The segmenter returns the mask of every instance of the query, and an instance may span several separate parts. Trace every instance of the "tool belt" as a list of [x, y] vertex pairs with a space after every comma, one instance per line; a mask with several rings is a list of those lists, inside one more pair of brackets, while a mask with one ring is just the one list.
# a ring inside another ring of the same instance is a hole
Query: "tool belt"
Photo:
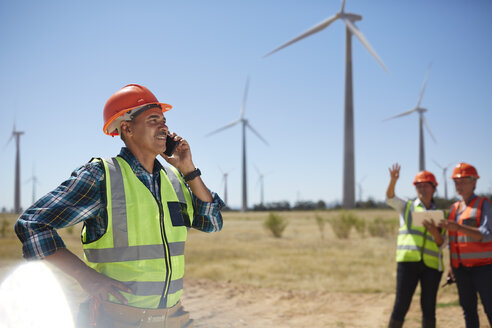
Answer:
[[190, 317], [189, 313], [183, 309], [180, 301], [174, 307], [163, 309], [146, 309], [133, 307], [104, 301], [102, 302], [99, 315], [105, 317], [105, 321], [110, 321], [114, 328], [193, 328], [193, 321]]

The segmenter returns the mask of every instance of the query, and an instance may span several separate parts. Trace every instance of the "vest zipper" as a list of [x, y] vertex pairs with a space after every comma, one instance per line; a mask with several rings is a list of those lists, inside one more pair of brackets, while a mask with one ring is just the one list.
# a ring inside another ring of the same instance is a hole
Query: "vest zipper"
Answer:
[[162, 204], [156, 197], [154, 197], [158, 205], [159, 209], [159, 216], [161, 231], [161, 236], [163, 243], [164, 252], [166, 253], [165, 261], [166, 265], [166, 270], [167, 274], [165, 278], [165, 284], [163, 292], [159, 304], [159, 308], [167, 308], [167, 295], [171, 278], [172, 270], [171, 266], [169, 261], [171, 256], [168, 245], [167, 237], [165, 232], [164, 217], [163, 209]]
[[421, 261], [425, 264], [424, 258], [424, 254], [425, 248], [427, 237], [427, 232], [428, 232], [426, 228], [424, 231], [423, 240], [424, 238], [423, 243], [421, 251]]

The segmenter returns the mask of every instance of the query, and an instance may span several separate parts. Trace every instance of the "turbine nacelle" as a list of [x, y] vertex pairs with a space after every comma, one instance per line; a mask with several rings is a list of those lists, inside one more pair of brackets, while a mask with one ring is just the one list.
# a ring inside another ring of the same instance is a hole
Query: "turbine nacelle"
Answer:
[[340, 13], [336, 15], [340, 17], [341, 18], [346, 18], [350, 20], [352, 22], [358, 21], [362, 20], [362, 16], [360, 15], [355, 14], [351, 13]]

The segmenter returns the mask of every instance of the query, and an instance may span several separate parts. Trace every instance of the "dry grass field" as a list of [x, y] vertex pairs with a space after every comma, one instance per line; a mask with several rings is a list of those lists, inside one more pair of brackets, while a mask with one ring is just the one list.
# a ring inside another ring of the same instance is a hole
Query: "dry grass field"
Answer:
[[[224, 229], [219, 233], [207, 234], [191, 230], [186, 247], [187, 262], [183, 303], [196, 321], [197, 327], [385, 327], [393, 306], [396, 272], [395, 255], [397, 214], [389, 210], [362, 210], [353, 212], [355, 216], [366, 223], [366, 231], [362, 233], [352, 229], [347, 239], [338, 239], [327, 222], [323, 234], [318, 223], [321, 219], [332, 220], [340, 216], [340, 211], [304, 212], [282, 212], [276, 213], [289, 221], [282, 238], [275, 238], [262, 226], [269, 213], [261, 212], [238, 213], [228, 212], [224, 214]], [[20, 243], [11, 229], [15, 216], [0, 214], [0, 224], [7, 220], [9, 228], [0, 237], [0, 281], [22, 261]], [[438, 327], [464, 327], [455, 286], [449, 286], [439, 290], [437, 315]], [[58, 273], [72, 306], [73, 312], [77, 312], [77, 305], [85, 296], [75, 282], [62, 274]], [[68, 247], [77, 255], [81, 256], [80, 227], [76, 227], [71, 231], [64, 228], [61, 233]], [[393, 229], [387, 237], [375, 237], [368, 233], [367, 225], [376, 220], [385, 220], [393, 223]], [[405, 323], [405, 327], [421, 327], [418, 289]], [[485, 314], [480, 306], [479, 311], [483, 327], [487, 327]]]

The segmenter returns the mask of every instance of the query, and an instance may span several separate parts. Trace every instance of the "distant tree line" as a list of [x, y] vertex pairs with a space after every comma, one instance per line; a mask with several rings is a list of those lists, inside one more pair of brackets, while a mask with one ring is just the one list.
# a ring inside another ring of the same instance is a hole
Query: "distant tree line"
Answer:
[[[307, 211], [314, 210], [337, 209], [341, 209], [343, 208], [341, 203], [326, 204], [326, 202], [322, 200], [316, 201], [298, 201], [291, 205], [291, 203], [287, 201], [280, 201], [261, 204], [256, 204], [249, 210], [256, 211], [287, 211], [300, 210]], [[379, 201], [369, 198], [367, 201], [356, 202], [356, 209], [386, 209], [390, 208], [385, 201]], [[436, 197], [435, 196], [434, 201], [438, 209], [448, 209], [452, 204], [458, 200], [457, 198], [447, 199]], [[492, 201], [492, 194], [479, 194], [479, 196], [487, 197], [488, 199]]]

